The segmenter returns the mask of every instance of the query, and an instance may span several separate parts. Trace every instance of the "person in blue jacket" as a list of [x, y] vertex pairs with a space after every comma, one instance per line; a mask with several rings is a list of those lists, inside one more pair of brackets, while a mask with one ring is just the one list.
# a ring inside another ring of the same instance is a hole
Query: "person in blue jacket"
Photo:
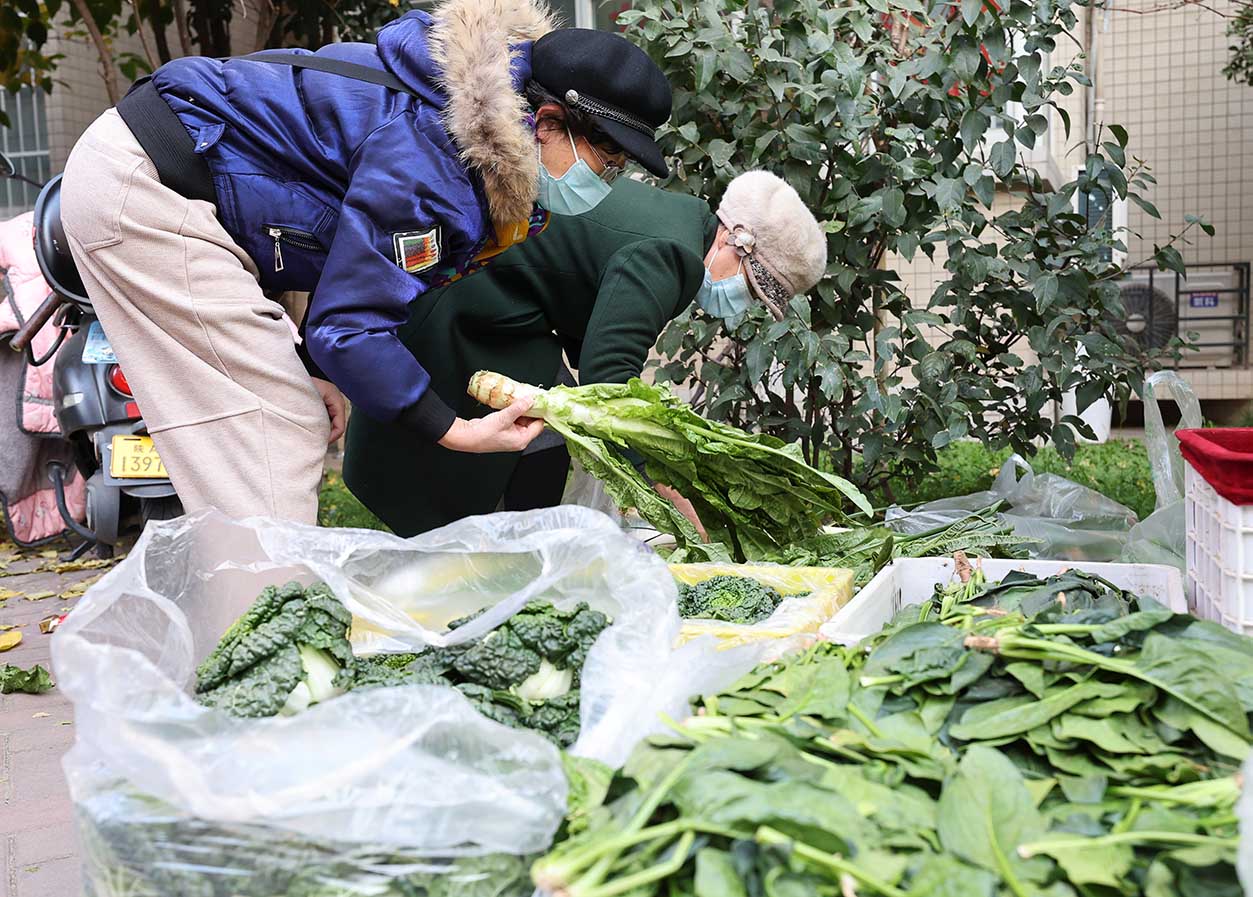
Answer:
[[[662, 176], [667, 170], [653, 133], [670, 117], [671, 90], [656, 65], [620, 35], [580, 29], [554, 29], [542, 0], [448, 0], [431, 12], [413, 11], [379, 30], [376, 44], [336, 44], [314, 52], [269, 51], [229, 60], [187, 57], [161, 67], [89, 128], [66, 163], [61, 212], [71, 250], [158, 450], [188, 511], [211, 505], [237, 517], [259, 515], [313, 522], [326, 441], [343, 432], [344, 394], [358, 410], [456, 451], [518, 451], [542, 430], [521, 404], [481, 419], [463, 420], [429, 388], [430, 376], [395, 335], [413, 301], [430, 288], [458, 280], [546, 226], [549, 214], [578, 214], [596, 206], [629, 159]], [[270, 295], [285, 290], [313, 293], [298, 337]]]

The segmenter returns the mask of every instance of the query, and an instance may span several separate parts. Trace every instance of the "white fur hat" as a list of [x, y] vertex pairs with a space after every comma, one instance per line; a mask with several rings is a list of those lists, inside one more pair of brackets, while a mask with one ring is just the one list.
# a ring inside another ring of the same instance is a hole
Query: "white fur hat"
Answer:
[[731, 233], [731, 239], [745, 258], [749, 282], [759, 295], [778, 304], [785, 304], [794, 296], [808, 291], [821, 279], [827, 267], [827, 238], [814, 217], [793, 188], [780, 178], [768, 172], [758, 170], [744, 173], [730, 182], [717, 211], [718, 218]]

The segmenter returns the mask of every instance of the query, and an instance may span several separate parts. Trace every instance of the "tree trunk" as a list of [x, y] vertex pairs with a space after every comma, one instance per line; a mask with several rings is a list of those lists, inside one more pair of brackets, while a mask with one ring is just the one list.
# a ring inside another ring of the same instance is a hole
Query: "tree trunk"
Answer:
[[161, 8], [161, 0], [148, 0], [148, 12], [153, 31], [154, 39], [160, 64], [170, 62], [172, 58], [164, 24], [159, 24]]
[[214, 17], [212, 21], [214, 54], [219, 57], [227, 57], [231, 55], [230, 42], [229, 20], [221, 17]]
[[268, 48], [272, 31], [278, 16], [278, 10], [273, 0], [258, 0], [257, 7], [257, 24], [254, 35], [252, 53]]
[[173, 11], [181, 52], [183, 56], [193, 55], [192, 44], [189, 31], [188, 18], [184, 0], [173, 0]]
[[196, 42], [201, 53], [215, 56], [220, 55], [216, 49], [207, 6], [204, 0], [200, 0], [192, 7], [192, 14], [194, 21], [196, 37]]
[[101, 63], [102, 75], [107, 95], [111, 105], [116, 105], [120, 99], [117, 72], [111, 53], [95, 20], [85, 0], [72, 0], [74, 8], [82, 20], [90, 38], [96, 49]]
[[144, 22], [140, 14], [140, 10], [135, 0], [131, 0], [131, 7], [135, 18], [136, 28], [144, 54], [150, 70], [155, 70], [158, 66], [157, 58], [154, 52], [144, 28]]

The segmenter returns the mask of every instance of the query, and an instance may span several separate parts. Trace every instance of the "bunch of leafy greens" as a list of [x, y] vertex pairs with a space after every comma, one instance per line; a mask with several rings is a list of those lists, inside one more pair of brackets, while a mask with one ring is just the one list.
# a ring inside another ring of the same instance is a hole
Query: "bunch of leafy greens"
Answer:
[[[546, 602], [532, 602], [480, 640], [445, 648], [429, 648], [418, 654], [374, 660], [357, 660], [354, 688], [396, 685], [409, 683], [452, 685], [462, 692], [484, 715], [505, 725], [534, 730], [563, 748], [573, 744], [579, 734], [580, 682], [583, 664], [593, 643], [610, 622], [608, 617], [582, 603], [565, 612]], [[451, 622], [450, 629], [458, 628], [474, 617]]]
[[854, 587], [863, 586], [887, 564], [898, 558], [939, 557], [949, 556], [959, 551], [971, 557], [1022, 558], [1027, 556], [1030, 540], [1012, 534], [1012, 526], [998, 518], [999, 504], [971, 514], [952, 523], [914, 534], [898, 533], [886, 527], [868, 527], [818, 534], [771, 555], [767, 560], [794, 566], [840, 567], [854, 570]]
[[1238, 767], [1250, 748], [1249, 714], [1253, 707], [1253, 642], [1076, 572], [1044, 581], [1019, 575], [987, 589], [978, 574], [900, 612], [880, 633], [856, 648], [825, 644], [753, 672], [724, 694], [708, 698], [689, 721], [637, 748], [623, 770], [605, 786], [583, 773], [564, 839], [531, 870], [537, 886], [565, 897], [728, 897], [853, 894], [892, 897], [1114, 897], [1236, 897]]
[[[673, 535], [691, 559], [759, 559], [815, 534], [827, 520], [845, 521], [849, 504], [870, 516], [872, 509], [867, 499], [848, 481], [805, 464], [799, 446], [702, 418], [670, 392], [635, 379], [626, 384], [596, 384], [543, 391], [488, 371], [474, 375], [467, 391], [477, 400], [494, 408], [507, 407], [516, 396], [533, 398], [531, 413], [565, 438], [568, 449], [590, 474], [598, 478], [621, 507], [633, 507], [657, 530]], [[660, 496], [622, 453], [624, 449], [643, 457], [648, 477], [672, 487], [693, 503], [714, 547], [706, 546], [693, 526], [670, 501]]]
[[679, 583], [678, 606], [680, 616], [689, 619], [707, 619], [739, 624], [753, 624], [768, 618], [783, 600], [783, 596], [775, 589], [749, 577], [730, 575], [718, 575], [695, 584]]
[[377, 897], [528, 897], [532, 892], [527, 873], [529, 858], [503, 854], [439, 858], [397, 847], [331, 843], [269, 826], [208, 821], [184, 815], [176, 808], [120, 784], [80, 802], [78, 816], [87, 891], [95, 897]]
[[[564, 612], [547, 603], [533, 602], [481, 639], [453, 647], [428, 649], [418, 654], [370, 658], [354, 657], [348, 637], [352, 616], [324, 583], [303, 587], [294, 581], [280, 588], [268, 587], [228, 631], [197, 671], [196, 694], [198, 702], [244, 718], [291, 714], [354, 689], [412, 684], [456, 686], [484, 715], [505, 725], [537, 731], [562, 747], [574, 743], [579, 732], [579, 686], [583, 663], [594, 641], [610, 622], [607, 616], [582, 604]], [[474, 618], [467, 617], [449, 624], [452, 630]]]

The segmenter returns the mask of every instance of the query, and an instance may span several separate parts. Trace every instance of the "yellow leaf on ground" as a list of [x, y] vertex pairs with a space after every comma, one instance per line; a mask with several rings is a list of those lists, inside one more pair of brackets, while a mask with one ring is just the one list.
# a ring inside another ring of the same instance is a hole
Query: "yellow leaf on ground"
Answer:
[[52, 714], [45, 712], [38, 712], [32, 715], [33, 720], [34, 719], [48, 718]]
[[41, 592], [30, 593], [25, 596], [28, 601], [36, 601], [43, 600], [47, 598], [54, 597], [56, 593], [49, 591], [45, 591]]
[[0, 652], [6, 651], [16, 647], [22, 642], [22, 635], [20, 631], [10, 631], [0, 634]]
[[51, 549], [40, 552], [39, 555], [40, 557], [50, 559], [54, 559], [59, 556], [59, 552], [54, 549]]
[[0, 601], [8, 599], [22, 596], [21, 592], [14, 591], [0, 588]]

